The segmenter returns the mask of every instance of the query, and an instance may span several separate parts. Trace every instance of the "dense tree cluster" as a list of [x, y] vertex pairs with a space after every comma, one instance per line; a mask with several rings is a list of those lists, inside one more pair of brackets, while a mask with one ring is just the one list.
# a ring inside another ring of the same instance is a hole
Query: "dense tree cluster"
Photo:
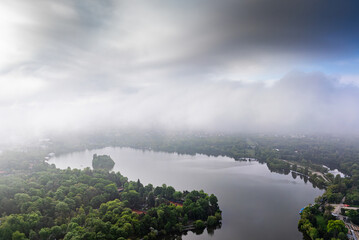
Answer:
[[93, 157], [92, 163], [93, 169], [97, 169], [95, 170], [101, 169], [108, 170], [108, 171], [112, 170], [115, 164], [115, 163], [110, 156], [106, 155], [100, 155], [94, 154]]
[[345, 226], [344, 222], [340, 220], [336, 220], [331, 214], [329, 209], [320, 209], [323, 207], [317, 204], [316, 204], [313, 206], [309, 206], [304, 209], [301, 214], [301, 218], [298, 224], [298, 229], [303, 233], [305, 237], [314, 240], [344, 240], [348, 239], [347, 236], [348, 229]]
[[102, 170], [91, 170], [87, 168], [83, 170], [74, 169], [60, 170], [45, 163], [36, 165], [36, 171], [25, 174], [12, 174], [0, 177], [0, 239], [31, 239], [35, 240], [50, 239], [124, 239], [140, 237], [144, 239], [153, 239], [161, 235], [177, 233], [195, 228], [214, 227], [220, 224], [221, 216], [217, 199], [214, 195], [208, 195], [202, 191], [183, 192], [177, 191], [172, 187], [164, 185], [155, 188], [150, 184], [145, 186], [138, 180], [137, 182], [129, 181], [119, 173]]

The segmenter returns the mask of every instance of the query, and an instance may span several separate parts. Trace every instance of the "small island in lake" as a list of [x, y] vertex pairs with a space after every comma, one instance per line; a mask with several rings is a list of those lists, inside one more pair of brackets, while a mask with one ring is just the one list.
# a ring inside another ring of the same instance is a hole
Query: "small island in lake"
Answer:
[[93, 169], [97, 170], [98, 169], [104, 169], [109, 171], [112, 170], [115, 164], [115, 163], [110, 156], [106, 155], [100, 155], [94, 154], [93, 156], [92, 165]]

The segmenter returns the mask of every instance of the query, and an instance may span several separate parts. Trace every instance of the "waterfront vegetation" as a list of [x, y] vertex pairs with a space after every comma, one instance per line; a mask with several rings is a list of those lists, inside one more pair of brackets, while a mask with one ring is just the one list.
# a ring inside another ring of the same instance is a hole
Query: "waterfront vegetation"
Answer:
[[[355, 206], [359, 205], [359, 193], [358, 189], [359, 185], [359, 166], [355, 160], [349, 159], [340, 164], [340, 170], [346, 173], [348, 177], [342, 178], [338, 175], [334, 176], [330, 174], [326, 175], [328, 179], [325, 193], [317, 198], [314, 205], [306, 207], [301, 216], [298, 226], [299, 230], [302, 231], [305, 236], [311, 239], [347, 239], [346, 233], [349, 230], [342, 226], [345, 224], [340, 220], [336, 220], [335, 225], [336, 230], [331, 230], [329, 223], [333, 224], [333, 222], [336, 218], [331, 214], [332, 209], [331, 209], [330, 204], [338, 204], [344, 200], [344, 204]], [[348, 217], [350, 221], [355, 224], [359, 224], [359, 215], [357, 210], [346, 210], [342, 208], [342, 214]], [[318, 219], [322, 219], [322, 221], [318, 221]]]
[[323, 206], [321, 206], [318, 204], [312, 205], [314, 206], [307, 207], [303, 210], [301, 214], [301, 218], [298, 224], [298, 228], [304, 235], [306, 239], [321, 240], [325, 239], [334, 240], [338, 239], [343, 240], [347, 239], [347, 233], [348, 229], [346, 229], [344, 222], [340, 220], [336, 220], [336, 219], [331, 213], [329, 208], [322, 209]]
[[[306, 239], [322, 239], [326, 240], [339, 239], [347, 239], [347, 230], [343, 222], [334, 217], [328, 204], [333, 203], [340, 203], [344, 197], [346, 204], [359, 205], [359, 138], [343, 138], [332, 136], [305, 136], [301, 135], [289, 136], [276, 136], [256, 135], [240, 136], [212, 135], [206, 136], [198, 135], [193, 137], [184, 136], [177, 138], [169, 136], [161, 137], [157, 136], [157, 142], [149, 139], [139, 142], [123, 141], [123, 145], [140, 148], [146, 148], [165, 151], [176, 151], [189, 154], [198, 153], [217, 156], [219, 155], [228, 156], [238, 160], [245, 158], [254, 158], [261, 162], [266, 163], [270, 171], [285, 174], [292, 174], [293, 178], [300, 177], [306, 182], [310, 181], [314, 187], [326, 189], [325, 193], [317, 198], [314, 205], [306, 207], [301, 214], [301, 219], [298, 224], [298, 228]], [[348, 176], [344, 178], [329, 173], [327, 167], [338, 170]], [[356, 222], [358, 215], [358, 211], [348, 211], [347, 215], [351, 221]]]
[[92, 165], [93, 169], [97, 170], [100, 169], [108, 170], [108, 171], [112, 170], [115, 164], [115, 163], [111, 158], [110, 156], [104, 155], [100, 155], [94, 154], [93, 156]]
[[[359, 204], [358, 178], [359, 179], [357, 164], [353, 162], [349, 173], [349, 177], [342, 178], [338, 175], [334, 176], [326, 175], [330, 177], [324, 194], [316, 199], [315, 204], [306, 207], [301, 214], [301, 218], [298, 225], [298, 229], [309, 239], [347, 239], [346, 232], [347, 234], [348, 229], [346, 229], [343, 222], [335, 218], [331, 213], [333, 209], [329, 204], [337, 204], [344, 200], [344, 204], [355, 205]], [[346, 210], [342, 207], [342, 215], [349, 217], [349, 220], [355, 224], [359, 224], [359, 215], [357, 210]], [[335, 231], [328, 225], [332, 224], [335, 220]], [[347, 162], [345, 166], [349, 166]]]
[[[88, 168], [81, 170], [73, 169], [61, 170], [27, 154], [26, 161], [20, 157], [19, 161], [29, 163], [24, 165], [16, 165], [15, 169], [10, 169], [0, 177], [0, 239], [31, 239], [35, 240], [56, 239], [112, 239], [156, 239], [161, 236], [176, 235], [181, 235], [183, 231], [192, 230], [202, 230], [206, 227], [215, 228], [220, 225], [221, 213], [216, 196], [207, 194], [202, 191], [176, 191], [173, 187], [164, 185], [155, 187], [150, 184], [145, 186], [139, 181], [130, 181], [119, 173], [111, 172], [104, 170], [92, 170]], [[4, 153], [1, 157], [2, 165], [15, 166], [13, 162], [3, 161], [11, 153]]]
[[[305, 182], [310, 181], [314, 187], [326, 189], [325, 193], [317, 198], [314, 204], [306, 207], [302, 212], [298, 227], [306, 239], [347, 239], [345, 225], [331, 214], [330, 203], [340, 203], [344, 197], [346, 204], [359, 205], [359, 142], [356, 138], [351, 139], [326, 136], [256, 136], [206, 135], [202, 134], [190, 135], [163, 135], [155, 133], [141, 135], [125, 133], [99, 137], [88, 136], [81, 142], [70, 142], [66, 144], [56, 139], [52, 144], [34, 151], [18, 152], [4, 152], [0, 158], [0, 169], [5, 177], [1, 177], [0, 188], [2, 223], [0, 227], [0, 236], [13, 237], [17, 239], [47, 239], [51, 236], [67, 239], [98, 238], [111, 239], [115, 237], [133, 238], [137, 237], [154, 238], [159, 235], [178, 234], [189, 229], [218, 226], [221, 216], [215, 195], [209, 196], [202, 191], [180, 192], [169, 186], [154, 187], [150, 185], [144, 186], [139, 182], [130, 182], [120, 174], [101, 170], [60, 170], [39, 161], [46, 151], [64, 153], [87, 148], [97, 148], [107, 146], [118, 146], [157, 151], [174, 152], [181, 154], [203, 154], [217, 156], [227, 156], [239, 161], [245, 158], [254, 158], [267, 165], [270, 171], [302, 178]], [[354, 223], [359, 222], [359, 212], [352, 210], [342, 212]], [[347, 177], [333, 176], [324, 165], [340, 171]]]

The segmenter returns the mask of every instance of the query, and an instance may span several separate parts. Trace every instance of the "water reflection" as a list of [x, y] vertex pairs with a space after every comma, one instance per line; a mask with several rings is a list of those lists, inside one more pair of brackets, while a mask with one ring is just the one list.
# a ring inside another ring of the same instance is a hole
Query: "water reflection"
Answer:
[[136, 180], [140, 178], [143, 184], [151, 183], [155, 185], [161, 185], [165, 183], [174, 187], [179, 190], [198, 190], [202, 189], [209, 194], [213, 193], [218, 197], [223, 219], [221, 229], [207, 229], [202, 232], [189, 232], [180, 238], [185, 239], [234, 239], [253, 240], [302, 239], [302, 235], [297, 229], [297, 223], [299, 219], [298, 210], [312, 202], [317, 196], [323, 194], [320, 189], [310, 187], [307, 179], [300, 175], [296, 176], [289, 172], [278, 173], [269, 171], [267, 165], [258, 162], [253, 159], [248, 159], [244, 161], [235, 161], [231, 158], [225, 157], [214, 157], [202, 155], [181, 155], [170, 153], [157, 152], [137, 150], [128, 148], [105, 148], [88, 151], [77, 152], [50, 159], [50, 163], [54, 163], [58, 167], [64, 169], [68, 167], [75, 168], [90, 167], [93, 153], [110, 155], [112, 159], [116, 162], [114, 170], [119, 171], [131, 180]]

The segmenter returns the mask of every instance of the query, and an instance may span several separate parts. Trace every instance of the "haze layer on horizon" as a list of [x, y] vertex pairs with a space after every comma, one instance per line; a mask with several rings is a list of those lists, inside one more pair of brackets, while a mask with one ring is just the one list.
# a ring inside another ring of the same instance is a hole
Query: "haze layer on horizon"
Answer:
[[359, 129], [359, 24], [359, 1], [319, 0], [287, 0], [197, 1], [135, 1], [51, 1], [36, 0], [32, 1], [4, 0], [0, 6], [1, 26], [0, 65], [0, 142], [11, 141], [48, 132], [83, 131], [105, 127], [159, 128], [169, 130], [198, 130], [205, 131], [250, 132], [270, 131], [275, 132], [313, 132], [357, 134]]

